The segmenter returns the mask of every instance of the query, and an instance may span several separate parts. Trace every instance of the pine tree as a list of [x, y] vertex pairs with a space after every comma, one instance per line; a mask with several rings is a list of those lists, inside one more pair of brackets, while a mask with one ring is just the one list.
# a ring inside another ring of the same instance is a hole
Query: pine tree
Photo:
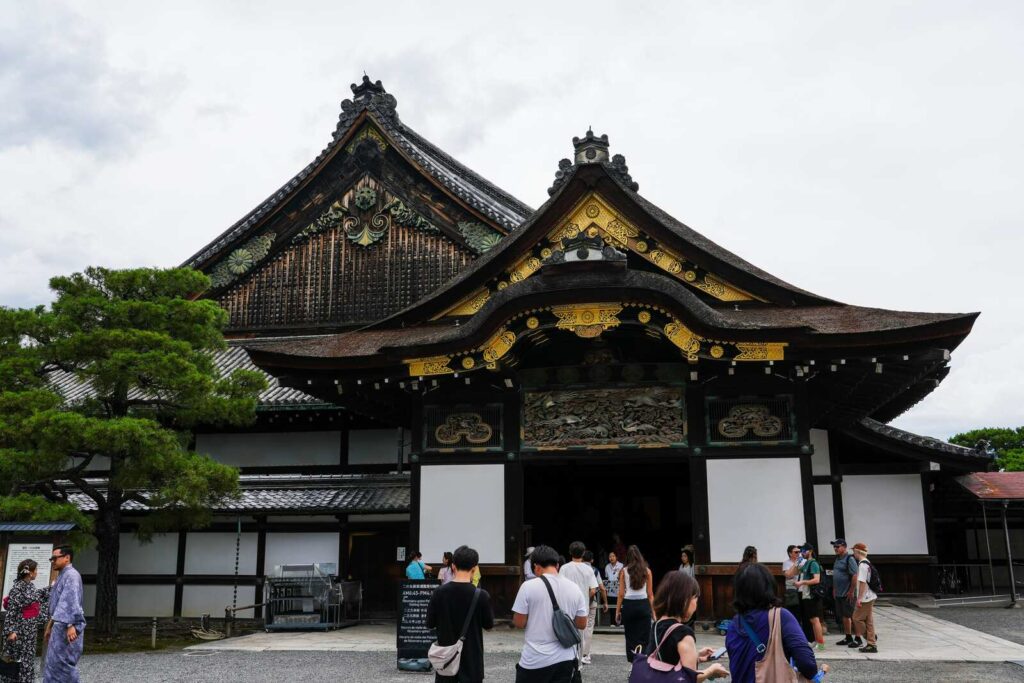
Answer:
[[[211, 353], [224, 347], [222, 332], [228, 316], [215, 302], [195, 297], [210, 285], [205, 275], [190, 269], [147, 269], [113, 270], [91, 267], [84, 272], [50, 280], [56, 298], [50, 306], [31, 309], [0, 308], [0, 493], [0, 519], [70, 519], [94, 537], [98, 552], [95, 627], [101, 632], [116, 632], [118, 559], [123, 506], [132, 500], [150, 507], [137, 532], [144, 539], [159, 531], [209, 524], [213, 504], [237, 493], [238, 471], [188, 449], [195, 425], [243, 425], [254, 420], [258, 394], [266, 386], [261, 374], [237, 369], [226, 378], [219, 375]], [[90, 389], [74, 401], [55, 392], [52, 379], [61, 373], [70, 373]], [[78, 491], [92, 500], [97, 510], [90, 518], [82, 515], [68, 497]], [[109, 471], [99, 478], [86, 472], [98, 467]]]

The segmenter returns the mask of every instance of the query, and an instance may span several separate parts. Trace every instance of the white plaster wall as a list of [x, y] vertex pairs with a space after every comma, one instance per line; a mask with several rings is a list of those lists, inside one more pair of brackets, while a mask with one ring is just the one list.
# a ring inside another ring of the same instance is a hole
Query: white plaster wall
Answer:
[[177, 533], [154, 536], [151, 542], [142, 543], [135, 538], [134, 534], [128, 533], [122, 533], [120, 539], [119, 574], [176, 574], [178, 538]]
[[313, 431], [307, 432], [228, 433], [197, 434], [195, 450], [225, 464], [241, 467], [245, 466], [256, 467], [298, 465], [338, 465], [340, 456], [341, 431]]
[[[351, 465], [384, 464], [397, 466], [398, 450], [398, 429], [366, 429], [366, 430], [349, 430], [349, 451], [348, 460]], [[403, 440], [404, 446], [403, 453], [404, 459], [408, 461], [408, 454], [411, 447], [410, 441], [411, 435], [409, 431], [403, 431]]]
[[94, 547], [85, 549], [77, 553], [74, 558], [73, 563], [80, 573], [85, 574], [95, 574], [97, 570], [98, 553]]
[[[209, 614], [214, 618], [223, 618], [225, 607], [232, 605], [233, 587], [229, 585], [223, 586], [185, 585], [183, 589], [182, 602], [182, 617], [199, 617], [205, 614]], [[255, 588], [251, 586], [238, 586], [236, 605], [240, 606], [253, 604], [255, 600]], [[253, 609], [236, 612], [239, 618], [254, 618]]]
[[438, 465], [421, 467], [420, 512], [420, 550], [426, 558], [440, 558], [443, 553], [464, 544], [477, 549], [482, 563], [505, 563], [504, 535], [504, 465]]
[[799, 458], [775, 458], [758, 459], [707, 459], [708, 483], [710, 548], [711, 562], [739, 562], [744, 548], [750, 544], [758, 548], [759, 560], [763, 562], [782, 562], [785, 558], [785, 547], [802, 541], [805, 534], [800, 465]]
[[[118, 616], [174, 616], [174, 586], [131, 586], [119, 585], [118, 590]], [[86, 616], [93, 616], [96, 612], [96, 584], [86, 584], [82, 589], [82, 604]]]
[[118, 616], [123, 617], [164, 617], [173, 616], [174, 590], [174, 585], [122, 585], [118, 585]]
[[267, 575], [272, 573], [276, 565], [290, 564], [331, 563], [338, 564], [339, 532], [329, 533], [274, 532], [267, 534], [265, 567]]
[[829, 543], [836, 538], [835, 531], [835, 521], [833, 503], [832, 485], [814, 485], [814, 491], [817, 537], [818, 545], [815, 551], [819, 553], [822, 547], [829, 548]]
[[[187, 535], [185, 562], [185, 574], [234, 574], [235, 568], [236, 533], [227, 532], [192, 532]], [[239, 548], [239, 573], [245, 575], [257, 574], [256, 559], [257, 533], [242, 533]]]
[[928, 554], [921, 479], [919, 474], [900, 474], [896, 475], [870, 475], [844, 476], [842, 484], [845, 537], [850, 544], [863, 541], [868, 545], [872, 554]]
[[83, 609], [86, 617], [91, 617], [95, 615], [95, 599], [96, 589], [94, 584], [83, 584]]
[[817, 476], [826, 476], [831, 474], [829, 443], [827, 430], [817, 429], [810, 429], [810, 440], [813, 448], [812, 463], [812, 475]]

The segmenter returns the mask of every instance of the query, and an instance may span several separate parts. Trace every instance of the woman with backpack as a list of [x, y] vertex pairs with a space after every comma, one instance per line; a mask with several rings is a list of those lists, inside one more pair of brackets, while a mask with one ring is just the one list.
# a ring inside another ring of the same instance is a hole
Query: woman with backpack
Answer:
[[825, 647], [822, 622], [823, 616], [822, 600], [824, 593], [824, 587], [821, 583], [821, 565], [815, 557], [814, 547], [809, 544], [805, 544], [799, 549], [804, 560], [799, 579], [795, 580], [795, 585], [800, 592], [801, 600], [801, 609], [805, 617], [811, 625], [813, 632], [817, 651], [824, 651]]
[[766, 567], [757, 563], [748, 563], [740, 567], [733, 579], [733, 605], [737, 613], [730, 624], [726, 637], [731, 676], [734, 683], [753, 683], [757, 680], [787, 680], [778, 676], [791, 671], [790, 663], [806, 678], [819, 683], [829, 668], [825, 664], [819, 672], [815, 657], [796, 618], [787, 610], [779, 607], [775, 579]]
[[[695, 683], [726, 676], [730, 673], [718, 662], [701, 671], [697, 670], [698, 663], [707, 661], [715, 649], [708, 647], [697, 651], [694, 631], [687, 623], [696, 610], [699, 596], [699, 587], [695, 579], [682, 571], [670, 571], [661, 580], [654, 598], [654, 609], [659, 619], [651, 626], [647, 647], [648, 661], [656, 660], [673, 665], [682, 664], [681, 672], [686, 683]], [[634, 668], [649, 666], [637, 659]], [[638, 675], [631, 675], [630, 679], [651, 680]]]

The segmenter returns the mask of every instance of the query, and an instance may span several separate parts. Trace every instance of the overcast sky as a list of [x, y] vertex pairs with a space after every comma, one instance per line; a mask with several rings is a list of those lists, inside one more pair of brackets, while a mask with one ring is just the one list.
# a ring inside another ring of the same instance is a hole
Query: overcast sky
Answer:
[[656, 3], [240, 2], [93, 2], [6, 2], [0, 25], [0, 305], [24, 306], [48, 302], [47, 279], [90, 266], [177, 266], [289, 179], [328, 143], [349, 86], [366, 72], [396, 96], [401, 120], [478, 172], [535, 207], [543, 202], [558, 162], [589, 125], [610, 136], [612, 152], [624, 154], [643, 195], [729, 249], [791, 283], [847, 303], [916, 311], [983, 312], [972, 334], [953, 355], [953, 371], [939, 389], [895, 424], [941, 438], [971, 427], [1024, 425], [1024, 274], [1024, 129], [1024, 2], [690, 2]]

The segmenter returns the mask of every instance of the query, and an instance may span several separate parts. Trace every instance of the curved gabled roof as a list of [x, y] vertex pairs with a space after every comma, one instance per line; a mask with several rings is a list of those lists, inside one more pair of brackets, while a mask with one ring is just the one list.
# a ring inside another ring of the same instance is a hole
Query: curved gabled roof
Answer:
[[507, 232], [519, 226], [533, 211], [530, 207], [462, 164], [401, 122], [396, 111], [397, 101], [394, 96], [386, 92], [380, 81], [373, 83], [365, 75], [360, 85], [352, 84], [353, 99], [342, 101], [342, 112], [332, 140], [314, 160], [251, 211], [212, 241], [186, 260], [183, 265], [201, 269], [231, 246], [250, 236], [265, 217], [281, 206], [314, 176], [347, 142], [364, 118], [369, 118], [390, 136], [396, 145], [416, 164], [469, 208], [476, 211]]

